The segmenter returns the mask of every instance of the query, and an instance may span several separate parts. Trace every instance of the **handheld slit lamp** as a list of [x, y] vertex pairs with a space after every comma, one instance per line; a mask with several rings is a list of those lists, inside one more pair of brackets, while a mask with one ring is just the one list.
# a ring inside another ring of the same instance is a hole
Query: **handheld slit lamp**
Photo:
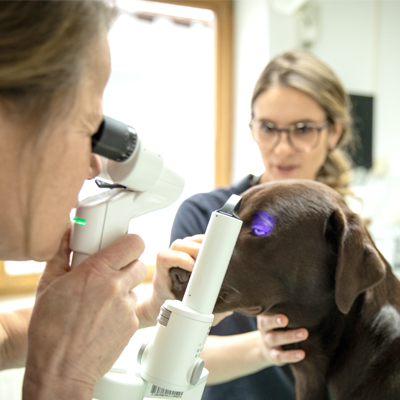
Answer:
[[[213, 212], [183, 300], [167, 300], [161, 308], [154, 336], [149, 342], [143, 343], [137, 355], [137, 360], [132, 359], [130, 366], [123, 370], [112, 370], [96, 383], [94, 397], [100, 400], [140, 400], [146, 398], [200, 400], [205, 386], [208, 373], [201, 358], [201, 354], [213, 320], [212, 312], [242, 224], [237, 215], [242, 197], [233, 195], [221, 209]], [[144, 146], [133, 128], [105, 116], [98, 132], [92, 137], [92, 148], [94, 152], [108, 159], [103, 174], [111, 183], [100, 184], [107, 191], [81, 201], [77, 207], [71, 234], [70, 246], [73, 251], [72, 269], [92, 254], [107, 246], [127, 232], [129, 221], [133, 218], [170, 205], [182, 194], [184, 179], [165, 164], [161, 155]]]

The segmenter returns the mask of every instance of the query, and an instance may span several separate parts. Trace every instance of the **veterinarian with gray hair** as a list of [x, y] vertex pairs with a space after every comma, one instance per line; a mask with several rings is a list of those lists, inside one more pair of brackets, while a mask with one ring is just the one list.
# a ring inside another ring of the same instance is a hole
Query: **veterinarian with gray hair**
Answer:
[[[343, 195], [349, 193], [350, 173], [350, 162], [344, 150], [352, 141], [353, 137], [349, 98], [338, 78], [330, 68], [311, 54], [294, 49], [279, 55], [266, 66], [255, 86], [252, 99], [250, 128], [252, 137], [258, 146], [265, 169], [260, 176], [247, 176], [241, 181], [232, 186], [217, 189], [209, 193], [198, 194], [186, 200], [179, 209], [172, 229], [170, 250], [160, 253], [158, 261], [166, 267], [174, 265], [188, 270], [197, 255], [211, 212], [221, 207], [232, 194], [240, 194], [257, 184], [286, 179], [310, 179], [325, 183]], [[203, 396], [203, 400], [294, 400], [294, 382], [290, 369], [283, 364], [299, 362], [307, 355], [301, 350], [283, 351], [282, 345], [299, 342], [307, 339], [308, 333], [305, 329], [274, 331], [288, 326], [288, 318], [284, 315], [249, 316], [235, 313], [212, 330], [203, 353], [206, 368], [210, 371], [208, 385]], [[243, 265], [244, 274], [247, 268]]]
[[107, 37], [108, 29], [116, 11], [104, 1], [15, 1], [0, 1], [0, 259], [48, 261], [38, 286], [35, 308], [0, 314], [0, 369], [26, 366], [23, 388], [23, 400], [91, 400], [95, 381], [109, 370], [139, 326], [155, 325], [159, 309], [166, 299], [173, 298], [168, 270], [158, 267], [152, 297], [140, 303], [132, 291], [146, 276], [146, 268], [138, 259], [145, 246], [137, 235], [125, 235], [108, 247], [90, 257], [71, 271], [69, 264], [69, 213], [77, 203], [78, 193], [84, 181], [98, 175], [101, 169], [100, 157], [91, 153], [91, 138], [103, 120], [102, 95], [110, 74], [110, 55]]

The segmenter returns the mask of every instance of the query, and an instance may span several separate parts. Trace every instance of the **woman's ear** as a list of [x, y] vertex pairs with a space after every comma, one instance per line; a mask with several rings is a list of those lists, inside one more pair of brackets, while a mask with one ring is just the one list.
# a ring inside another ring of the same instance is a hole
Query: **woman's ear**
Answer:
[[329, 127], [328, 140], [328, 148], [331, 150], [335, 149], [341, 138], [343, 134], [344, 129], [342, 125], [338, 123], [334, 123]]

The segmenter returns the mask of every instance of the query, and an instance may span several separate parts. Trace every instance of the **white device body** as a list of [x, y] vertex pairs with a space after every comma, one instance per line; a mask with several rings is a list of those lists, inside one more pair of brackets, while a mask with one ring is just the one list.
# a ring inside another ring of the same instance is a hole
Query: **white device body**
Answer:
[[183, 190], [184, 180], [179, 174], [164, 164], [162, 156], [144, 147], [139, 141], [134, 153], [127, 161], [120, 163], [108, 160], [106, 164], [106, 171], [102, 175], [127, 188], [106, 189], [105, 192], [85, 199], [79, 203], [76, 209], [75, 217], [84, 222], [80, 224], [73, 224], [70, 241], [70, 247], [73, 251], [72, 268], [78, 265], [88, 257], [107, 246], [127, 232], [129, 223], [131, 219], [150, 212], [167, 207], [179, 198]]
[[214, 211], [211, 216], [206, 232], [197, 260], [182, 301], [184, 305], [202, 314], [210, 314], [213, 310], [235, 245], [237, 240], [242, 223], [240, 219]]

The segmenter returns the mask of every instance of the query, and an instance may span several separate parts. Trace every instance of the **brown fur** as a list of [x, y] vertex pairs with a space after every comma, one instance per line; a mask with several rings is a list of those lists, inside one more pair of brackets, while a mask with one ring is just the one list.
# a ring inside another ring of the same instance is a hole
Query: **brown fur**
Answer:
[[[289, 318], [289, 328], [307, 328], [310, 336], [305, 342], [284, 347], [305, 349], [306, 359], [291, 366], [296, 382], [296, 400], [400, 400], [400, 283], [393, 274], [389, 265], [377, 249], [359, 217], [348, 208], [340, 195], [325, 185], [312, 181], [299, 181], [287, 181], [257, 186], [244, 193], [240, 214], [243, 224], [220, 294], [215, 307], [215, 312], [234, 310], [253, 315], [283, 313]], [[255, 236], [251, 227], [254, 215], [258, 211], [264, 211], [276, 216], [276, 226], [269, 236]], [[175, 268], [171, 271], [175, 296], [182, 298], [188, 277], [185, 271]]]

